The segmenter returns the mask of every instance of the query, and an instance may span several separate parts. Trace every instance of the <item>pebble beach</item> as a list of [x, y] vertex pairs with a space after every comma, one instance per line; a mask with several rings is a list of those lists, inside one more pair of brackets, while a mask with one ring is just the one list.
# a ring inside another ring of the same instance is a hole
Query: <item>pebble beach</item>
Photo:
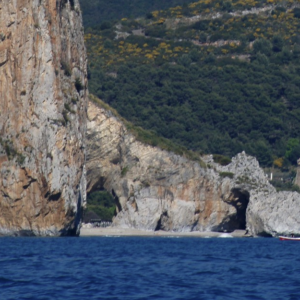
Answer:
[[99, 227], [92, 228], [81, 228], [80, 233], [80, 237], [93, 236], [154, 236], [152, 237], [161, 236], [186, 237], [198, 237], [202, 238], [215, 237], [222, 237], [226, 238], [235, 237], [249, 237], [244, 230], [236, 230], [230, 233], [214, 232], [207, 231], [203, 232], [196, 231], [190, 232], [181, 232], [157, 231], [145, 231], [136, 229], [128, 228], [107, 227], [103, 228]]

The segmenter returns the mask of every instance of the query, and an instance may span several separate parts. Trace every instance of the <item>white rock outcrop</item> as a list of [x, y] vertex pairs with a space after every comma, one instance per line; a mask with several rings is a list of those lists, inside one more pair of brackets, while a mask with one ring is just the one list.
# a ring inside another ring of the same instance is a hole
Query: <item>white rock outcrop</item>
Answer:
[[212, 156], [201, 157], [202, 163], [191, 161], [181, 156], [141, 143], [127, 130], [125, 125], [113, 113], [90, 102], [88, 110], [87, 139], [87, 182], [89, 191], [104, 188], [114, 195], [118, 205], [118, 213], [113, 222], [114, 226], [150, 230], [189, 231], [232, 231], [236, 229], [248, 229], [251, 235], [270, 235], [287, 234], [291, 232], [300, 234], [300, 227], [297, 219], [299, 207], [300, 195], [296, 193], [277, 193], [273, 186], [269, 184], [268, 180], [256, 159], [243, 153], [237, 154], [227, 166], [222, 166], [214, 162]]
[[275, 236], [282, 235], [286, 235], [288, 236], [292, 234], [300, 235], [300, 195], [296, 192], [282, 192], [267, 194], [259, 192], [252, 197], [247, 210], [247, 225], [250, 231], [254, 236], [259, 235], [266, 235], [264, 234]]

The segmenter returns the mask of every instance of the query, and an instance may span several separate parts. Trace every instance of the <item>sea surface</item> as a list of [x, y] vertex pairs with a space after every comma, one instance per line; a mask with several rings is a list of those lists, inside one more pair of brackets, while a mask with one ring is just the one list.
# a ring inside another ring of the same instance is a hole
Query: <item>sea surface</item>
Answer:
[[254, 299], [300, 299], [300, 242], [280, 241], [274, 238], [187, 238], [149, 237], [89, 237], [73, 238], [0, 238], [0, 299], [89, 299]]

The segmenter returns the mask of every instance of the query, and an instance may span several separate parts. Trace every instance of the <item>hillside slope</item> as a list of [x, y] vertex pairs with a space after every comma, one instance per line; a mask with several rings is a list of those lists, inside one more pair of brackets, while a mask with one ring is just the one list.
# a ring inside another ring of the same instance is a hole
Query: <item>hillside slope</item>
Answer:
[[232, 156], [243, 150], [252, 155], [256, 156], [262, 165], [269, 166], [275, 161], [281, 166], [295, 163], [300, 154], [300, 145], [299, 141], [300, 127], [299, 113], [300, 105], [300, 38], [298, 34], [300, 27], [300, 18], [299, 1], [290, 1], [284, 2], [275, 0], [261, 1], [206, 1], [202, 0], [183, 7], [179, 6], [163, 11], [154, 11], [145, 18], [133, 19], [126, 18], [114, 23], [104, 23], [96, 28], [87, 30], [85, 37], [89, 59], [90, 88], [92, 92], [118, 110], [121, 115], [135, 124], [151, 130], [162, 136], [196, 151]]
[[149, 12], [153, 10], [160, 10], [168, 8], [172, 6], [182, 5], [186, 5], [193, 2], [195, 0], [145, 0], [108, 0], [80, 0], [81, 7], [83, 12], [83, 19], [85, 28], [97, 26], [106, 21], [118, 20], [125, 17], [129, 17], [134, 18], [144, 16]]

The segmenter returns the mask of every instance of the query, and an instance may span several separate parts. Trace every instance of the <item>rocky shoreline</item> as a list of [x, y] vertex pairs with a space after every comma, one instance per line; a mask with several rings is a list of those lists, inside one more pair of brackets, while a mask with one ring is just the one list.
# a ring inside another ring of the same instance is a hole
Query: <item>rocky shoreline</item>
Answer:
[[117, 228], [135, 228], [147, 231], [188, 232], [229, 232], [247, 229], [252, 236], [272, 236], [296, 234], [300, 235], [298, 217], [300, 213], [300, 198], [298, 192], [278, 192], [270, 183], [266, 175], [256, 159], [243, 151], [231, 159], [230, 163], [224, 165], [215, 160], [213, 155], [205, 155], [200, 157], [195, 161], [168, 151], [144, 144], [137, 139], [135, 134], [130, 131], [118, 116], [102, 104], [100, 100], [91, 97], [88, 109], [87, 136], [87, 192], [99, 190], [105, 190], [111, 193], [114, 198], [116, 205], [117, 214], [113, 220], [113, 226]]

